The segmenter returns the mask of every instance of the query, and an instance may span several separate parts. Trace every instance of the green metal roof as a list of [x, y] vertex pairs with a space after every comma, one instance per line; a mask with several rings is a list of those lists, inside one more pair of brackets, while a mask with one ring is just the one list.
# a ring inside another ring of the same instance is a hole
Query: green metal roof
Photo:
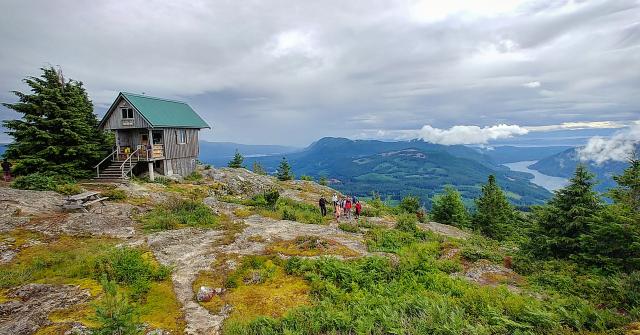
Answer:
[[198, 128], [210, 128], [208, 124], [185, 102], [170, 100], [154, 97], [124, 92], [119, 93], [139, 112], [154, 127]]

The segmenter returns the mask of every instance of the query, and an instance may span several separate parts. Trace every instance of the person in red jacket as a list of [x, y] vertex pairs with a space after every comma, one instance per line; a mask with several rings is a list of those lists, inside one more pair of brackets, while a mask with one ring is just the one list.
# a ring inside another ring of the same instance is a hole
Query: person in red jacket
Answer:
[[360, 213], [361, 215], [362, 206], [360, 202], [358, 200], [355, 205], [355, 216], [356, 220], [359, 219]]
[[348, 218], [346, 219], [351, 219], [351, 211], [352, 205], [351, 198], [348, 196], [345, 202], [345, 216]]

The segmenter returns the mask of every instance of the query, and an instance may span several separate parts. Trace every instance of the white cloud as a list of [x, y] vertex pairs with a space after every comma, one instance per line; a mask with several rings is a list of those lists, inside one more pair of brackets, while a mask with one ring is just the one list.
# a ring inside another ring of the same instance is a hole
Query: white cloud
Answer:
[[508, 138], [518, 135], [528, 134], [528, 130], [517, 125], [500, 124], [488, 127], [484, 127], [459, 125], [446, 129], [433, 128], [429, 125], [425, 125], [417, 132], [418, 138], [422, 139], [426, 141], [438, 144], [450, 145], [463, 144], [486, 144], [492, 140]]
[[534, 126], [529, 126], [525, 128], [531, 131], [543, 131], [566, 130], [596, 129], [613, 129], [626, 127], [635, 124], [639, 121], [625, 121], [627, 122], [619, 121], [580, 121], [578, 122], [566, 122], [559, 124], [554, 125]]
[[522, 85], [529, 88], [537, 88], [541, 86], [541, 83], [538, 81], [531, 81], [533, 82], [529, 82]]
[[609, 138], [605, 138], [597, 136], [590, 139], [585, 147], [578, 149], [578, 154], [581, 161], [592, 161], [599, 165], [609, 160], [616, 161], [626, 161], [632, 156], [636, 149], [636, 147], [640, 142], [640, 125], [635, 125], [631, 127], [617, 132]]

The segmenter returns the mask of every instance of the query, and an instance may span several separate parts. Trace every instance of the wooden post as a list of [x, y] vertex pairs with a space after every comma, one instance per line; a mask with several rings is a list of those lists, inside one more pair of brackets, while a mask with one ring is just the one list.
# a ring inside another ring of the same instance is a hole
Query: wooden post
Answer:
[[149, 175], [149, 179], [150, 181], [154, 181], [155, 177], [154, 176], [154, 164], [151, 160], [149, 163], [148, 161]]
[[[151, 128], [149, 128], [149, 136], [148, 134], [149, 142], [149, 146], [150, 150], [147, 151], [147, 158], [153, 158], [154, 147], [153, 146], [153, 133]], [[146, 147], [145, 150], [147, 149]]]

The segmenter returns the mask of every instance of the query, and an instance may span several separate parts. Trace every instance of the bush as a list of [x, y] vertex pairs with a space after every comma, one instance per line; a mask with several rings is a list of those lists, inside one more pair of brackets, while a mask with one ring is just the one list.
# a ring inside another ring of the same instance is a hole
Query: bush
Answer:
[[278, 200], [280, 196], [279, 192], [277, 189], [273, 189], [264, 193], [264, 198], [266, 202], [266, 205], [270, 208], [275, 208]]
[[193, 171], [193, 172], [185, 177], [184, 178], [185, 181], [196, 182], [203, 180], [203, 178], [202, 174], [197, 171]]
[[132, 285], [140, 287], [144, 285], [143, 281], [156, 280], [164, 280], [170, 272], [168, 268], [161, 266], [157, 267], [143, 257], [143, 253], [137, 249], [129, 247], [114, 248], [112, 251], [96, 260], [94, 267], [94, 272], [98, 278], [105, 276], [107, 280], [114, 281], [119, 284]]
[[123, 200], [127, 198], [126, 192], [124, 190], [116, 188], [112, 188], [102, 192], [101, 191], [101, 195], [110, 199], [108, 200]]
[[11, 186], [14, 188], [26, 190], [57, 191], [59, 185], [70, 184], [74, 184], [75, 180], [68, 176], [46, 173], [35, 173], [23, 176], [18, 176], [13, 182]]
[[311, 176], [305, 175], [301, 175], [300, 178], [300, 180], [307, 181], [313, 181], [313, 178]]
[[172, 199], [163, 205], [154, 209], [142, 216], [140, 220], [143, 224], [143, 229], [147, 231], [155, 231], [175, 229], [180, 226], [207, 227], [215, 228], [219, 224], [217, 216], [211, 210], [211, 209], [199, 201], [187, 199]]
[[396, 229], [407, 232], [413, 232], [417, 231], [417, 218], [415, 214], [405, 213], [407, 214], [402, 214], [397, 217]]
[[58, 185], [56, 188], [56, 192], [66, 195], [73, 195], [78, 194], [82, 192], [82, 188], [78, 185], [74, 183], [65, 183], [67, 184]]
[[282, 212], [282, 219], [285, 220], [296, 221], [297, 219], [295, 212], [295, 211], [285, 207]]
[[340, 223], [339, 225], [339, 229], [340, 229], [347, 232], [355, 233], [359, 233], [360, 231], [358, 225], [346, 223]]
[[421, 206], [420, 202], [420, 198], [419, 198], [415, 196], [405, 196], [401, 201], [399, 205], [399, 209], [404, 212], [416, 214], [419, 211]]

